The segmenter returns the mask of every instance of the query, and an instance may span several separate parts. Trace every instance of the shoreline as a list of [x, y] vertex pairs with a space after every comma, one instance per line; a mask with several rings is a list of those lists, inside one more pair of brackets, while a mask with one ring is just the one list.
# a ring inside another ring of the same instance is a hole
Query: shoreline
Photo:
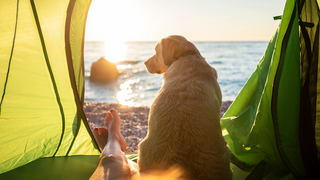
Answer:
[[[148, 116], [150, 108], [146, 106], [138, 107], [131, 107], [113, 103], [86, 102], [85, 101], [83, 106], [91, 131], [96, 127], [104, 127], [104, 118], [108, 111], [112, 109], [117, 110], [121, 119], [121, 125], [120, 130], [127, 143], [127, 148], [125, 153], [136, 153], [138, 149], [138, 145], [146, 136], [148, 128]], [[223, 101], [220, 113], [220, 118], [224, 114], [230, 105], [231, 105], [232, 101]]]

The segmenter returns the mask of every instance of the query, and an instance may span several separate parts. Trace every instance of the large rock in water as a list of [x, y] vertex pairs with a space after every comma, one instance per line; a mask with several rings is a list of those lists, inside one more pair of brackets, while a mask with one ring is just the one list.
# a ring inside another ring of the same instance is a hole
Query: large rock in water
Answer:
[[94, 82], [106, 83], [110, 83], [116, 81], [120, 75], [116, 67], [116, 65], [102, 57], [103, 58], [101, 58], [92, 64], [91, 69], [90, 80]]

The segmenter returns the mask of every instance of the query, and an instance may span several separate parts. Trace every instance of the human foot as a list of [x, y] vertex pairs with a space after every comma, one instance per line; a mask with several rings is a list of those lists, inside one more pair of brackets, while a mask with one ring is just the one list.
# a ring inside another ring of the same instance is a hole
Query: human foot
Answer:
[[125, 151], [127, 146], [126, 142], [120, 131], [120, 128], [121, 120], [116, 110], [113, 109], [108, 112], [105, 118], [105, 125], [108, 129], [108, 137], [111, 138], [116, 138], [120, 145], [121, 149], [121, 151]]
[[106, 144], [107, 144], [108, 136], [108, 132], [107, 128], [103, 127], [98, 127], [100, 128], [94, 128], [93, 133], [94, 136], [100, 149], [103, 150]]

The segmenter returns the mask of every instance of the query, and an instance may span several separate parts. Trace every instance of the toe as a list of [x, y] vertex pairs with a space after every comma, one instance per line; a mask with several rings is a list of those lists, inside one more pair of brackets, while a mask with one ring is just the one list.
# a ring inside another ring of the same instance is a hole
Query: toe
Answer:
[[113, 118], [110, 112], [109, 111], [106, 115], [105, 120], [104, 118], [105, 122], [106, 123], [104, 123], [107, 128], [109, 123]]
[[113, 109], [111, 109], [110, 112], [114, 118], [120, 118], [117, 111]]
[[92, 132], [94, 133], [92, 134], [96, 137], [99, 136], [99, 128], [94, 128]]
[[108, 136], [108, 132], [107, 128], [103, 127], [100, 127], [99, 130], [99, 134], [102, 136]]
[[106, 116], [107, 120], [109, 120], [113, 119], [113, 117], [111, 113], [109, 111]]

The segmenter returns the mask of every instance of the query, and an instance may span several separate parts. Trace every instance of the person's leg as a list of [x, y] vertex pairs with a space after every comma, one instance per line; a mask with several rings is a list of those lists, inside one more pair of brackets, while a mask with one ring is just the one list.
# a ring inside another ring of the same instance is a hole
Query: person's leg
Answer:
[[101, 155], [99, 159], [99, 163], [97, 168], [93, 174], [90, 179], [111, 179], [109, 180], [131, 179], [131, 170], [126, 157], [123, 152], [126, 148], [126, 143], [123, 137], [120, 132], [120, 124], [121, 120], [116, 111], [112, 110], [107, 113], [105, 120], [105, 124], [107, 128], [98, 128], [94, 129], [93, 133], [98, 143], [99, 148], [103, 149]]

